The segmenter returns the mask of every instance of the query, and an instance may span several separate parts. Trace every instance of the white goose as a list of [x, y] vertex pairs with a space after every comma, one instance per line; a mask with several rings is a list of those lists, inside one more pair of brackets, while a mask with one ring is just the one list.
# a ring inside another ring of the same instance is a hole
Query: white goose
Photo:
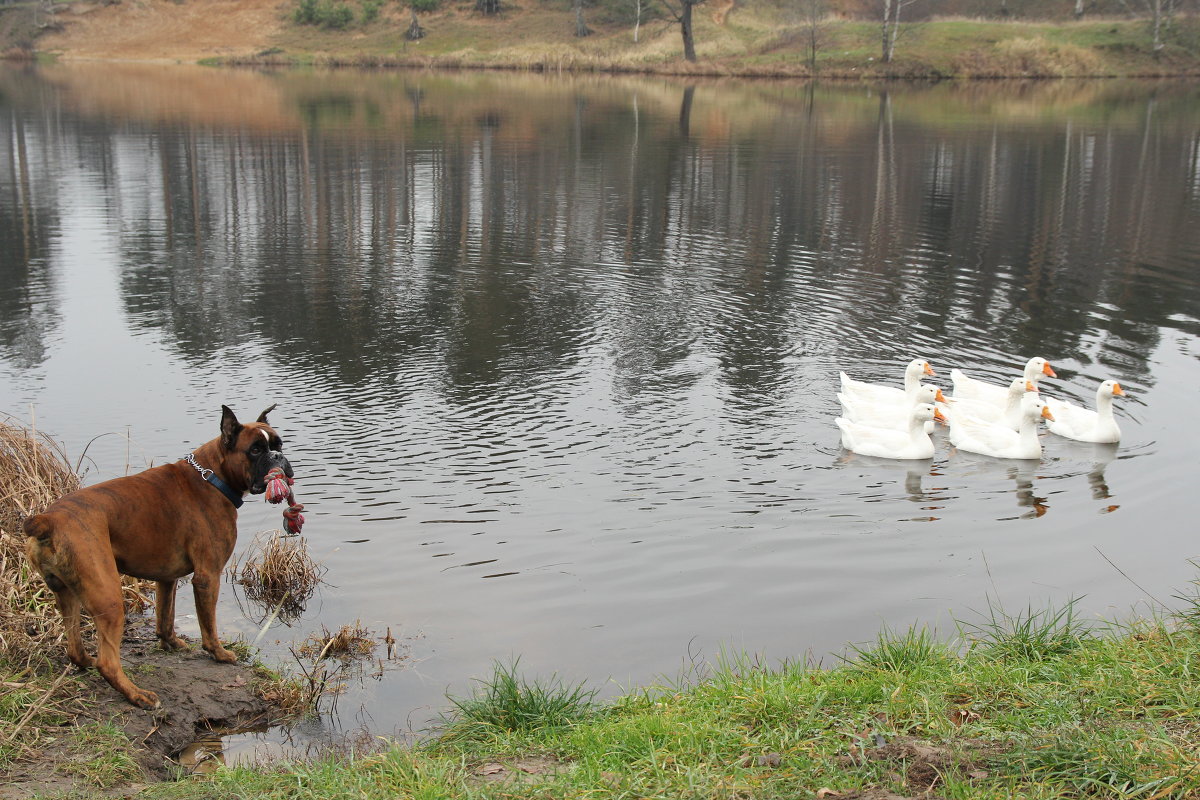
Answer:
[[1021, 401], [1026, 392], [1039, 392], [1034, 383], [1024, 378], [1015, 378], [1010, 383], [1005, 393], [1006, 400], [1004, 406], [998, 406], [988, 402], [969, 398], [952, 398], [947, 405], [948, 409], [942, 409], [949, 419], [953, 420], [957, 415], [968, 416], [989, 423], [1005, 425], [1015, 431], [1019, 429], [1021, 417]]
[[844, 372], [840, 373], [842, 393], [853, 400], [861, 399], [879, 402], [902, 402], [904, 395], [912, 396], [920, 386], [922, 376], [935, 374], [927, 360], [915, 359], [906, 366], [903, 389], [852, 379]]
[[[945, 403], [946, 399], [939, 388], [928, 384], [921, 384], [911, 396], [903, 394], [900, 402], [884, 402], [874, 399], [851, 396], [843, 392], [836, 395], [842, 407], [842, 417], [850, 421], [872, 426], [906, 430], [910, 420], [913, 407], [921, 403]], [[925, 430], [928, 434], [933, 428], [932, 420], [925, 423]]]
[[1046, 404], [1035, 396], [1027, 393], [1021, 400], [1021, 420], [1019, 430], [1015, 431], [1000, 424], [991, 424], [963, 415], [953, 418], [949, 435], [950, 442], [961, 450], [1000, 458], [1019, 459], [1040, 459], [1042, 450], [1037, 431], [1038, 421], [1043, 418], [1050, 420], [1055, 419]]
[[1054, 421], [1046, 423], [1050, 431], [1061, 436], [1080, 441], [1104, 443], [1114, 443], [1120, 440], [1121, 432], [1113, 413], [1113, 396], [1126, 396], [1118, 381], [1108, 380], [1102, 383], [1096, 393], [1096, 411], [1090, 410], [1066, 401], [1047, 399], [1046, 402], [1054, 416]]
[[839, 417], [835, 421], [841, 431], [841, 441], [844, 448], [862, 455], [893, 459], [929, 459], [935, 454], [933, 441], [925, 430], [925, 423], [934, 419], [945, 420], [942, 414], [932, 404], [922, 403], [913, 407], [907, 429], [904, 431], [861, 424]]
[[[963, 398], [988, 402], [1002, 408], [1006, 405], [1008, 387], [972, 378], [958, 369], [952, 369], [950, 374], [953, 385], [953, 396], [957, 399]], [[1036, 386], [1043, 376], [1057, 377], [1056, 373], [1044, 358], [1036, 357], [1028, 361], [1023, 372], [1023, 378]]]

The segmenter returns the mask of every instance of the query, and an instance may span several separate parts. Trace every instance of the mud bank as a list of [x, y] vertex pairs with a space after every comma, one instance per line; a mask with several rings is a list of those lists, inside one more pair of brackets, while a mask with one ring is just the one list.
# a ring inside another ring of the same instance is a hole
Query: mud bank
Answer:
[[[257, 678], [254, 667], [244, 663], [219, 664], [192, 639], [190, 651], [168, 652], [159, 649], [151, 624], [131, 624], [123, 641], [122, 660], [126, 670], [139, 686], [157, 692], [163, 707], [151, 713], [128, 704], [94, 669], [82, 674], [85, 690], [95, 701], [87, 716], [70, 720], [63, 730], [90, 722], [108, 723], [125, 733], [142, 774], [141, 783], [161, 782], [188, 773], [192, 767], [180, 764], [179, 752], [211, 732], [266, 727], [274, 717], [270, 706], [253, 692]], [[100, 792], [84, 778], [73, 776], [70, 765], [82, 756], [66, 737], [55, 737], [32, 757], [13, 765], [0, 779], [0, 800], [22, 800], [32, 796], [77, 791], [92, 795], [125, 796], [140, 788], [140, 783], [124, 783]]]

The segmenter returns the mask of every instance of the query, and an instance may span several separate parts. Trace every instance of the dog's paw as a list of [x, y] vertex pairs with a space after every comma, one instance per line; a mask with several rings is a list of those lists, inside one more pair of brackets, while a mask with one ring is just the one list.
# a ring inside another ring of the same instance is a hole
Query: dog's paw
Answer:
[[96, 665], [96, 659], [87, 653], [82, 653], [77, 657], [68, 656], [70, 659], [80, 671], [85, 671], [90, 669]]
[[176, 651], [181, 650], [186, 651], [191, 649], [189, 643], [174, 634], [169, 637], [159, 637], [160, 647], [165, 651]]
[[146, 710], [158, 710], [161, 706], [161, 702], [156, 694], [153, 691], [136, 689], [128, 698], [132, 703]]
[[210, 651], [213, 657], [217, 662], [224, 663], [235, 663], [237, 660], [237, 654], [223, 647], [217, 647]]

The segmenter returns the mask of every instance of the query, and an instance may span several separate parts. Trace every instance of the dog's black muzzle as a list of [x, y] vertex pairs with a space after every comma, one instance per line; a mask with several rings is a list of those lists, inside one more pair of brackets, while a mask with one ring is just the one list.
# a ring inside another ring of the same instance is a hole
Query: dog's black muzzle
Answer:
[[294, 477], [294, 471], [288, 459], [279, 451], [270, 450], [260, 456], [255, 465], [254, 474], [254, 481], [249, 491], [253, 494], [260, 494], [266, 491], [266, 477], [274, 468], [280, 468], [288, 478]]

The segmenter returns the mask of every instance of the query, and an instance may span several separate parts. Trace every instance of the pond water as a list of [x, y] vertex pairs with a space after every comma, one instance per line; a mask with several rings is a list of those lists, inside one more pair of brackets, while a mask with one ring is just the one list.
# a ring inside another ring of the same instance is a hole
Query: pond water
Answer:
[[[1200, 84], [1109, 82], [912, 86], [823, 85], [491, 74], [234, 72], [183, 67], [65, 66], [0, 71], [0, 410], [53, 434], [98, 480], [177, 458], [216, 434], [222, 402], [249, 418], [272, 403], [307, 509], [306, 538], [328, 581], [299, 619], [266, 634], [267, 657], [288, 661], [287, 647], [320, 628], [355, 623], [398, 638], [405, 661], [352, 684], [318, 728], [420, 729], [492, 667], [519, 657], [522, 674], [588, 681], [608, 695], [717, 660], [722, 650], [827, 662], [886, 627], [925, 623], [947, 636], [993, 601], [1013, 611], [1078, 599], [1082, 615], [1124, 617], [1184, 590], [1195, 575], [1200, 381]], [[1045, 393], [1090, 404], [1102, 379], [1121, 381], [1119, 448], [1045, 437], [1041, 463], [1002, 461], [953, 451], [940, 430], [933, 461], [891, 462], [843, 452], [835, 428], [837, 372], [898, 385], [907, 360], [928, 358], [946, 390], [953, 366], [996, 381], [1014, 376], [1031, 355], [1048, 357], [1060, 377], [1042, 381]], [[223, 635], [256, 636], [264, 613], [226, 586], [218, 616]], [[281, 523], [277, 507], [252, 501], [242, 511], [240, 546]], [[189, 592], [181, 592], [180, 628], [195, 633]]]

